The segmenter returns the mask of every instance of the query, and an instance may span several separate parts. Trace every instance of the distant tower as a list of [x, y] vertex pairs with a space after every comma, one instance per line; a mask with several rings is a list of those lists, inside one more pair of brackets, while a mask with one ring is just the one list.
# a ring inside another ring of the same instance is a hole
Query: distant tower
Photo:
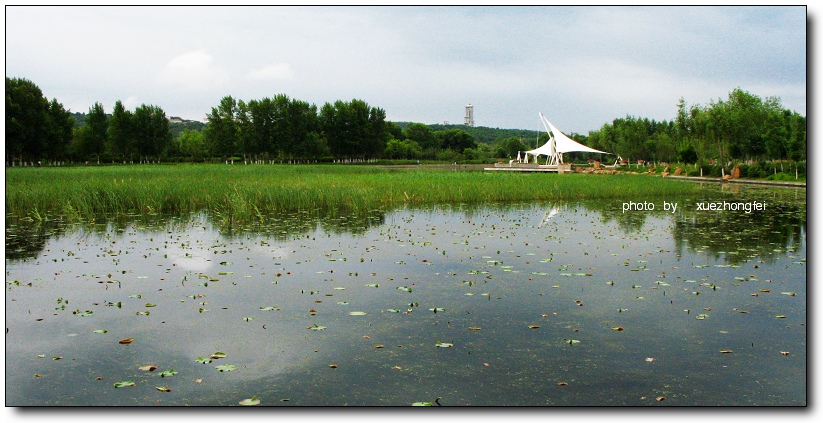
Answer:
[[475, 126], [473, 112], [473, 107], [471, 103], [469, 103], [465, 108], [465, 114], [464, 123], [466, 126], [473, 127]]

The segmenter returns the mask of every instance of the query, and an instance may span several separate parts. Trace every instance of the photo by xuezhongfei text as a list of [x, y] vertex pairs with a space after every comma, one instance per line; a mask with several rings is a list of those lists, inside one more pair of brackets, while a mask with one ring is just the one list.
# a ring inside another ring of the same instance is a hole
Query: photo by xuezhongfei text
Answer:
[[696, 203], [697, 210], [710, 211], [742, 211], [748, 214], [754, 211], [764, 211], [766, 208], [766, 202], [759, 202], [757, 201], [743, 202], [713, 201], [715, 202], [700, 202]]

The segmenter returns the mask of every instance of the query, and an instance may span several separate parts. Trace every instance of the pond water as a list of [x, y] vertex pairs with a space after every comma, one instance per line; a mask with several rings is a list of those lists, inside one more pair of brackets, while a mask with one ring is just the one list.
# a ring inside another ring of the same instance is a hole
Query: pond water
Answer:
[[[678, 211], [663, 210], [663, 198], [653, 211], [623, 211], [622, 202], [543, 203], [412, 208], [350, 216], [315, 213], [281, 216], [248, 228], [226, 228], [202, 215], [180, 218], [135, 216], [99, 225], [52, 226], [6, 221], [6, 406], [108, 405], [141, 406], [159, 405], [230, 406], [253, 397], [263, 406], [404, 405], [427, 401], [447, 405], [598, 406], [688, 406], [807, 405], [806, 190], [735, 188], [734, 193], [708, 190], [705, 198], [677, 198]], [[765, 211], [696, 211], [697, 200], [765, 201]]]

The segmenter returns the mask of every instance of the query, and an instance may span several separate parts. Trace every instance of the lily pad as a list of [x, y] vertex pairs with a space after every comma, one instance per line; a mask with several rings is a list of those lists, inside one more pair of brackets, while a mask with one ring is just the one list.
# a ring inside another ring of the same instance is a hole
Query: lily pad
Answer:
[[453, 343], [446, 343], [438, 341], [437, 341], [435, 345], [436, 347], [445, 348], [451, 348], [453, 345]]
[[280, 310], [279, 308], [271, 306], [267, 306], [269, 307], [260, 307], [259, 309], [262, 311], [276, 311]]
[[161, 372], [160, 375], [162, 377], [170, 377], [178, 373], [179, 372], [172, 370], [174, 369], [169, 369], [169, 370]]
[[211, 363], [212, 360], [209, 358], [205, 358], [199, 355], [195, 361], [198, 363], [202, 364], [206, 364]]
[[219, 371], [220, 372], [225, 372], [232, 371], [237, 369], [237, 365], [226, 364], [224, 365], [215, 366], [215, 369]]
[[119, 381], [121, 382], [115, 382], [113, 387], [118, 388], [131, 386], [135, 386], [135, 382], [131, 381]]
[[261, 401], [255, 396], [251, 398], [244, 399], [239, 402], [239, 405], [248, 406], [252, 406], [259, 405]]
[[347, 313], [351, 316], [359, 316], [366, 315], [366, 312], [360, 311], [354, 311]]

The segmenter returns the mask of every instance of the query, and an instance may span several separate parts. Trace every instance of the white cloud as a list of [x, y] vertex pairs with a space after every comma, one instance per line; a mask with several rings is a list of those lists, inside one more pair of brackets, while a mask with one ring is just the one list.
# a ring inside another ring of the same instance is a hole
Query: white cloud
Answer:
[[134, 110], [141, 104], [136, 96], [130, 96], [121, 102], [126, 110]]
[[224, 85], [227, 79], [227, 72], [221, 67], [215, 64], [214, 57], [202, 49], [180, 55], [170, 60], [162, 70], [159, 75], [159, 80], [165, 83], [175, 85], [193, 91], [202, 91], [211, 90], [217, 87]]
[[248, 76], [254, 79], [284, 79], [292, 77], [294, 73], [289, 63], [271, 63], [260, 68], [252, 69]]

